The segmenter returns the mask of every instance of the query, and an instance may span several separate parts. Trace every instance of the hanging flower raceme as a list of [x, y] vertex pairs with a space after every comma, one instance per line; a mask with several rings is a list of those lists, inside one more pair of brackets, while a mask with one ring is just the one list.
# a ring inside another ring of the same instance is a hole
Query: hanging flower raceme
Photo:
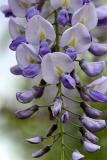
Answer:
[[[103, 73], [106, 66], [105, 61], [99, 59], [99, 61], [94, 61], [94, 58], [89, 61], [88, 54], [95, 56], [99, 56], [106, 55], [107, 51], [107, 45], [102, 42], [96, 34], [91, 31], [97, 27], [107, 25], [107, 18], [106, 5], [96, 7], [96, 5], [90, 0], [50, 0], [50, 3], [44, 0], [8, 0], [8, 5], [2, 6], [0, 8], [4, 15], [9, 18], [9, 32], [12, 39], [9, 48], [15, 53], [16, 59], [16, 65], [10, 68], [10, 72], [15, 75], [20, 75], [25, 78], [29, 78], [29, 82], [34, 79], [31, 83], [35, 83], [31, 88], [20, 91], [16, 93], [16, 100], [22, 104], [30, 104], [30, 107], [16, 112], [16, 118], [24, 120], [31, 117], [42, 108], [48, 110], [49, 115], [49, 119], [52, 123], [44, 135], [37, 135], [31, 138], [26, 139], [27, 143], [36, 144], [45, 143], [45, 146], [32, 154], [33, 159], [43, 156], [51, 150], [52, 150], [57, 141], [61, 144], [61, 160], [65, 160], [66, 153], [65, 155], [66, 148], [73, 151], [71, 156], [72, 160], [82, 160], [85, 158], [84, 151], [79, 152], [80, 149], [72, 150], [67, 143], [66, 136], [77, 139], [83, 149], [84, 150], [91, 153], [98, 151], [100, 149], [99, 138], [94, 134], [101, 131], [107, 126], [104, 118], [101, 119], [102, 111], [93, 107], [87, 102], [107, 102], [107, 77], [103, 76], [94, 81], [89, 84], [84, 85], [81, 79], [81, 73], [84, 72], [88, 77], [96, 77]], [[49, 93], [48, 105], [43, 101], [44, 105], [37, 105], [35, 100], [42, 97], [44, 95]], [[78, 130], [81, 134], [71, 134], [69, 126], [64, 127], [64, 125], [70, 123], [79, 128]], [[75, 109], [73, 106], [78, 103], [83, 113], [81, 114], [77, 114]], [[40, 83], [37, 86], [37, 75], [40, 79]], [[76, 123], [79, 121], [79, 125], [75, 123], [75, 119], [73, 115], [77, 118]], [[75, 100], [79, 95], [81, 100]], [[50, 87], [45, 91], [46, 86]], [[46, 4], [51, 6], [46, 8]], [[50, 89], [50, 93], [46, 92]], [[48, 142], [51, 144], [46, 144], [46, 141]], [[79, 72], [77, 71], [79, 66]], [[52, 141], [48, 140], [52, 138]], [[74, 97], [76, 92], [76, 97]]]

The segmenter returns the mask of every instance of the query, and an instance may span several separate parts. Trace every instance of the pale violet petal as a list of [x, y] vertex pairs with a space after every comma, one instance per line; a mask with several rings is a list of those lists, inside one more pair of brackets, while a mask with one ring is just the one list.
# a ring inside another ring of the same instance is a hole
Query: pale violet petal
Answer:
[[104, 61], [94, 62], [89, 62], [85, 60], [81, 60], [80, 62], [80, 66], [81, 68], [88, 76], [93, 77], [98, 75], [102, 73], [105, 67], [105, 62]]
[[75, 41], [72, 43], [76, 43], [71, 46], [75, 48], [74, 49], [79, 53], [80, 53], [86, 50], [90, 47], [91, 41], [91, 39], [88, 29], [82, 24], [79, 23], [70, 28], [64, 31], [64, 33], [63, 33], [61, 38], [60, 45], [62, 47], [69, 46], [70, 41]]
[[65, 73], [65, 72], [69, 73], [72, 72], [73, 68], [74, 70], [74, 65], [70, 57], [64, 53], [58, 52], [53, 52], [55, 53], [50, 53], [44, 56], [42, 62], [41, 66], [42, 68], [42, 74], [43, 78], [46, 82], [50, 84], [54, 84], [58, 83], [58, 81], [60, 77], [57, 73], [56, 70], [58, 68], [60, 68], [61, 71]]
[[9, 32], [12, 38], [13, 39], [17, 38], [19, 36], [24, 35], [24, 31], [25, 33], [24, 29], [25, 30], [23, 26], [17, 23], [15, 18], [10, 18], [9, 23]]
[[50, 3], [53, 9], [57, 9], [61, 7], [62, 7], [63, 1], [64, 0], [50, 0]]
[[82, 7], [83, 3], [83, 0], [70, 0], [70, 5], [68, 9], [69, 13], [73, 13], [74, 12], [81, 7]]
[[95, 7], [93, 3], [89, 3], [84, 5], [83, 6], [83, 7], [79, 9], [75, 12], [74, 13], [72, 17], [72, 25], [74, 25], [79, 22], [83, 23], [88, 29], [89, 30], [90, 30], [96, 27], [98, 20], [98, 19]]
[[100, 7], [96, 8], [96, 12], [97, 12], [98, 19], [102, 19], [107, 18], [107, 4], [103, 4], [105, 5], [101, 5]]
[[49, 22], [39, 15], [36, 15], [32, 17], [29, 21], [26, 28], [26, 38], [28, 42], [34, 45], [38, 45], [40, 41], [40, 33], [43, 33], [46, 37], [46, 39], [48, 39], [52, 41], [54, 41], [56, 37], [54, 29], [51, 23]]
[[107, 76], [103, 76], [98, 79], [94, 81], [85, 87], [89, 88], [93, 88], [97, 91], [104, 94], [107, 93]]
[[72, 154], [72, 160], [82, 160], [80, 159], [84, 158], [84, 154], [83, 156], [78, 150], [75, 150]]
[[[8, 0], [9, 5], [14, 15], [18, 17], [24, 17], [26, 13], [26, 9], [21, 6], [21, 4], [22, 0]], [[25, 0], [23, 0], [23, 1], [24, 1]]]
[[23, 69], [29, 65], [30, 64], [29, 59], [29, 57], [31, 57], [35, 60], [35, 64], [38, 60], [39, 62], [39, 59], [35, 53], [32, 47], [33, 46], [31, 46], [28, 44], [23, 43], [21, 44], [20, 44], [16, 51], [16, 58], [19, 65], [21, 69]]
[[83, 145], [85, 150], [89, 152], [95, 152], [100, 149], [100, 146], [91, 142], [90, 141], [86, 139], [86, 140], [83, 141]]

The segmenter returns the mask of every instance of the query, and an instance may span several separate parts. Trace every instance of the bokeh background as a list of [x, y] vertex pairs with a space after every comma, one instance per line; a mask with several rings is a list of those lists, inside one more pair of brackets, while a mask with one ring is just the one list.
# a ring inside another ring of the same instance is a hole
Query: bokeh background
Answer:
[[[43, 144], [37, 145], [31, 145], [26, 142], [25, 139], [37, 135], [43, 135], [46, 133], [46, 129], [54, 122], [50, 122], [48, 116], [48, 111], [45, 109], [43, 109], [37, 114], [31, 118], [27, 120], [21, 121], [23, 120], [17, 120], [15, 116], [15, 112], [19, 109], [23, 109], [27, 107], [30, 107], [30, 103], [29, 105], [22, 105], [17, 102], [15, 96], [16, 92], [23, 89], [32, 87], [32, 82], [21, 77], [12, 75], [9, 70], [11, 66], [15, 65], [16, 63], [15, 54], [10, 51], [8, 47], [11, 40], [8, 30], [8, 19], [4, 18], [4, 14], [0, 13], [0, 160], [32, 160], [31, 155], [35, 150], [43, 146]], [[84, 152], [86, 155], [86, 160], [107, 160], [107, 129], [105, 129], [105, 130], [97, 134], [100, 138], [101, 149], [99, 152], [92, 154], [88, 154]], [[58, 142], [57, 144], [50, 153], [39, 159], [43, 160], [59, 160], [60, 154], [60, 143]], [[99, 29], [98, 29], [94, 31], [96, 35], [100, 38], [101, 37], [102, 42], [107, 42], [107, 28], [102, 28], [99, 33]], [[78, 148], [81, 152], [82, 148], [80, 144], [72, 139], [66, 139], [66, 143], [71, 147], [71, 150], [75, 148]], [[100, 109], [104, 111], [103, 117], [106, 119], [107, 117], [107, 105], [105, 104], [99, 104], [97, 103], [92, 105], [95, 106]], [[36, 102], [37, 103], [48, 103], [49, 97], [48, 99], [48, 95], [50, 95], [51, 90], [52, 90], [54, 95], [54, 93], [53, 89], [50, 90], [46, 89], [46, 95], [43, 99]], [[77, 133], [78, 136], [78, 128], [75, 127], [70, 124], [66, 126], [66, 129], [73, 134]], [[93, 80], [86, 77], [86, 76], [82, 71], [81, 76], [81, 78], [84, 82], [86, 84]], [[88, 54], [85, 57], [91, 60], [97, 60], [92, 55]], [[107, 0], [95, 0], [96, 4], [101, 3], [107, 3]], [[67, 150], [66, 159], [64, 160], [70, 160], [70, 155], [72, 154], [68, 151]], [[0, 5], [5, 4], [7, 4], [7, 0], [0, 0]], [[107, 64], [107, 55], [100, 58], [105, 60]], [[107, 75], [107, 66], [105, 70], [102, 74]], [[74, 121], [74, 117], [71, 117], [71, 120]], [[76, 106], [76, 104], [73, 104], [73, 106]], [[78, 72], [79, 74], [79, 69]]]

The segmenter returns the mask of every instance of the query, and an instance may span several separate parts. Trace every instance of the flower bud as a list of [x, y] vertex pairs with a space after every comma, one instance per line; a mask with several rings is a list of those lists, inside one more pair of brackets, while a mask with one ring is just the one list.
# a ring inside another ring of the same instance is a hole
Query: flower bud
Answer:
[[33, 90], [32, 90], [34, 98], [37, 99], [37, 98], [41, 98], [44, 92], [44, 88], [46, 87], [33, 86]]
[[82, 102], [81, 101], [80, 106], [84, 111], [87, 116], [91, 118], [96, 118], [100, 116], [102, 112], [100, 110], [93, 108], [90, 106], [85, 102]]
[[81, 133], [83, 137], [84, 137], [90, 141], [91, 142], [96, 144], [98, 142], [99, 138], [97, 137], [92, 133], [86, 129], [81, 127], [80, 130]]
[[74, 79], [75, 78], [73, 78], [69, 75], [64, 75], [61, 80], [63, 85], [64, 85], [65, 88], [70, 89], [75, 89], [76, 85], [76, 83]]
[[4, 15], [6, 17], [12, 17], [10, 16], [15, 17], [15, 16], [12, 12], [12, 10], [11, 10], [9, 5], [2, 5], [1, 7], [0, 5], [0, 10]]
[[17, 47], [22, 43], [25, 42], [26, 44], [26, 40], [25, 36], [18, 36], [17, 38], [13, 40], [9, 46], [10, 49], [14, 51], [16, 51]]
[[103, 71], [105, 67], [105, 62], [104, 61], [96, 62], [90, 62], [83, 60], [82, 59], [79, 63], [79, 64], [81, 68], [89, 77], [93, 77], [98, 75], [103, 72]]
[[58, 116], [61, 111], [62, 103], [62, 102], [61, 98], [57, 98], [54, 103], [54, 106], [52, 108], [52, 113], [54, 117]]
[[27, 10], [26, 17], [27, 21], [28, 21], [35, 15], [39, 15], [40, 14], [39, 9], [38, 11], [35, 7], [31, 7]]
[[49, 120], [54, 120], [55, 118], [52, 113], [52, 111], [51, 107], [48, 107], [49, 115]]
[[16, 95], [17, 100], [21, 103], [28, 103], [32, 101], [34, 97], [33, 94], [32, 90], [27, 90], [29, 91], [25, 91], [17, 92]]
[[57, 129], [58, 128], [57, 124], [53, 124], [49, 129], [46, 135], [48, 137], [52, 135]]
[[61, 117], [61, 122], [63, 123], [67, 123], [69, 119], [69, 113], [66, 111]]
[[32, 156], [33, 158], [37, 158], [43, 156], [45, 154], [50, 151], [51, 147], [52, 146], [47, 146], [33, 153]]
[[84, 154], [83, 156], [78, 150], [75, 150], [72, 154], [72, 160], [82, 160], [84, 158]]
[[90, 49], [89, 47], [89, 51], [94, 55], [97, 56], [101, 56], [107, 53], [107, 44], [102, 44], [98, 43], [94, 42], [96, 43], [92, 43]]
[[77, 56], [77, 53], [75, 49], [71, 47], [72, 48], [68, 48], [66, 51], [66, 55], [67, 53], [73, 61], [76, 60]]
[[64, 25], [68, 24], [69, 20], [69, 15], [67, 10], [65, 9], [63, 9], [59, 11], [58, 15], [57, 20], [60, 25]]
[[100, 131], [106, 127], [106, 123], [105, 120], [98, 120], [90, 118], [84, 115], [80, 117], [80, 120], [82, 123], [86, 128], [87, 129], [91, 132], [96, 132]]
[[83, 146], [86, 151], [91, 152], [95, 152], [99, 150], [100, 148], [100, 146], [95, 144], [94, 144], [88, 140], [86, 138], [83, 142]]
[[10, 68], [10, 72], [15, 75], [21, 75], [22, 73], [22, 69], [18, 66], [20, 65], [16, 65]]
[[22, 74], [23, 76], [29, 78], [33, 78], [39, 74], [40, 72], [40, 65], [38, 64], [30, 64], [30, 65], [24, 68]]
[[36, 137], [35, 137], [27, 139], [27, 143], [28, 142], [32, 144], [38, 144], [42, 142], [43, 140], [44, 139], [38, 136]]
[[51, 50], [49, 46], [48, 42], [44, 41], [40, 43], [39, 54], [42, 58], [44, 56], [48, 53], [51, 53]]
[[33, 105], [33, 106], [27, 109], [18, 111], [16, 113], [16, 117], [19, 119], [26, 119], [30, 117], [36, 112], [39, 110], [39, 106], [35, 105]]

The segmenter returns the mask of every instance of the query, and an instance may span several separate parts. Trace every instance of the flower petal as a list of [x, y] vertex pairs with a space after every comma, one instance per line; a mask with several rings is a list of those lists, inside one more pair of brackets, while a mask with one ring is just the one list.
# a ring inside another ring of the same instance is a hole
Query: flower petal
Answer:
[[93, 77], [98, 75], [103, 72], [103, 71], [105, 67], [105, 62], [104, 61], [94, 62], [90, 62], [83, 60], [82, 59], [79, 63], [81, 68], [89, 77]]
[[88, 85], [85, 87], [88, 89], [94, 89], [99, 92], [105, 94], [107, 93], [107, 76], [101, 76], [103, 77], [99, 78]]
[[84, 7], [82, 7], [75, 12], [74, 13], [72, 17], [72, 24], [74, 25], [79, 22], [83, 23], [88, 29], [89, 30], [90, 30], [96, 27], [98, 20], [96, 11], [95, 7], [93, 3], [89, 3], [84, 5], [82, 6]]
[[55, 53], [50, 53], [46, 55], [43, 57], [41, 66], [42, 68], [42, 74], [43, 78], [46, 82], [50, 84], [54, 84], [58, 83], [59, 78], [65, 73], [67, 72], [68, 73], [72, 72], [73, 68], [74, 70], [74, 66], [73, 62], [69, 56], [64, 53], [58, 52], [53, 52]]
[[78, 150], [75, 150], [72, 154], [72, 160], [82, 160], [84, 158], [84, 154], [83, 156]]
[[[82, 24], [79, 23], [70, 28], [64, 31], [64, 33], [63, 33], [61, 38], [60, 45], [61, 47], [65, 47], [70, 45], [70, 47], [72, 47], [79, 53], [80, 53], [86, 50], [90, 47], [91, 39], [90, 35], [86, 27]], [[69, 44], [72, 43], [74, 44]]]
[[27, 44], [23, 43], [21, 44], [20, 44], [16, 51], [16, 58], [18, 63], [21, 68], [22, 69], [23, 69], [31, 64], [30, 61], [31, 58], [32, 60], [33, 61], [36, 63], [40, 61], [39, 57], [37, 57], [39, 56], [35, 54], [34, 48], [31, 48], [33, 47]]
[[54, 41], [56, 37], [54, 29], [51, 23], [49, 22], [39, 15], [36, 15], [32, 17], [27, 24], [26, 31], [26, 38], [28, 42], [34, 45], [39, 45], [39, 43], [41, 39], [40, 33], [41, 35], [41, 32], [44, 36], [43, 38], [53, 41]]
[[9, 32], [13, 40], [14, 39], [15, 39], [19, 36], [23, 36], [25, 32], [25, 28], [20, 24], [17, 23], [16, 19], [12, 18], [10, 18], [9, 23]]

